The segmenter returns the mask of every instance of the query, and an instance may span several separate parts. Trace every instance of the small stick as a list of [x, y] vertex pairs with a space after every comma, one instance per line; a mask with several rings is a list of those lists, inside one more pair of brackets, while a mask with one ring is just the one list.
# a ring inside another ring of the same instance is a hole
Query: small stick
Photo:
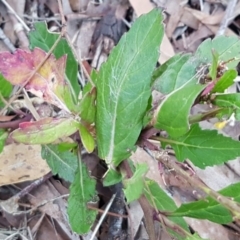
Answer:
[[63, 27], [67, 28], [66, 27], [66, 21], [64, 16], [62, 3], [61, 0], [57, 0], [58, 2], [59, 10], [60, 14]]
[[[67, 41], [73, 52], [73, 53], [77, 59], [80, 65], [83, 70], [83, 71], [87, 77], [89, 81], [93, 88], [95, 86], [85, 67], [82, 62], [80, 58], [76, 52], [75, 48], [72, 45], [71, 39], [69, 37], [66, 33], [66, 30], [65, 32], [64, 31], [65, 35]], [[66, 22], [63, 11], [61, 0], [58, 0], [59, 10], [61, 17], [62, 21], [62, 25], [66, 28]]]
[[29, 113], [30, 114], [26, 114], [23, 118], [20, 118], [16, 120], [5, 122], [0, 122], [0, 129], [9, 129], [9, 128], [13, 130], [19, 128], [19, 124], [23, 122], [27, 122], [31, 120], [32, 119], [32, 115]]
[[52, 174], [50, 171], [49, 173], [39, 179], [36, 180], [29, 185], [25, 188], [23, 189], [13, 197], [19, 199], [20, 199], [24, 196], [26, 195], [35, 188], [42, 184], [43, 183], [47, 180], [52, 176]]
[[200, 6], [200, 10], [203, 11], [204, 7], [203, 0], [199, 0]]
[[229, 0], [225, 13], [224, 18], [223, 18], [219, 29], [216, 35], [217, 36], [224, 35], [225, 32], [227, 28], [229, 23], [232, 19], [233, 14], [234, 10], [234, 9], [236, 6], [238, 0]]
[[[10, 13], [9, 16], [13, 24], [14, 28], [14, 30], [19, 40], [20, 44], [20, 46], [24, 49], [28, 49], [29, 43], [29, 41], [24, 31], [23, 30], [23, 26], [28, 33], [30, 30], [30, 29], [25, 23], [18, 15], [10, 5], [4, 0], [2, 1], [9, 10]], [[13, 52], [15, 51], [10, 50]]]
[[[168, 167], [172, 169], [178, 174], [186, 179], [192, 186], [197, 187], [213, 199], [218, 202], [226, 208], [232, 213], [234, 221], [235, 220], [240, 220], [240, 204], [237, 202], [228, 197], [224, 196], [213, 190], [193, 176], [190, 175], [180, 167], [178, 165], [174, 160], [170, 158], [166, 159], [162, 158], [163, 157], [156, 152], [155, 153], [154, 158], [159, 161], [161, 162]], [[154, 137], [155, 140], [161, 140], [165, 141], [162, 138], [158, 137]]]
[[113, 195], [108, 204], [103, 214], [99, 220], [97, 225], [94, 230], [90, 239], [91, 240], [93, 240], [96, 234], [102, 223], [110, 208], [116, 196], [116, 194], [113, 194]]
[[15, 47], [10, 40], [5, 34], [2, 29], [1, 27], [0, 30], [0, 41], [1, 39], [11, 52], [13, 52], [17, 49]]
[[[111, 216], [124, 218], [128, 218], [128, 216], [127, 215], [123, 215], [112, 212], [109, 211], [107, 214], [107, 215]], [[90, 205], [88, 205], [88, 209], [90, 209], [98, 211], [98, 213], [103, 214], [104, 212], [104, 210], [94, 207]]]
[[2, 3], [9, 9], [12, 14], [14, 14], [14, 15], [23, 26], [25, 29], [25, 30], [29, 32], [30, 30], [30, 29], [25, 23], [17, 14], [13, 8], [4, 0], [2, 0]]

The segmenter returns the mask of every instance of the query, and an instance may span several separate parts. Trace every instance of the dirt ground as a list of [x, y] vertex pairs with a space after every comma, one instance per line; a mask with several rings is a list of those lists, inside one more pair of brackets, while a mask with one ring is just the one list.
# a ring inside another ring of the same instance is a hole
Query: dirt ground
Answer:
[[[138, 16], [148, 12], [155, 7], [163, 9], [165, 17], [165, 33], [160, 50], [159, 64], [162, 64], [175, 54], [181, 52], [188, 53], [194, 53], [201, 42], [207, 38], [212, 38], [218, 35], [239, 35], [240, 27], [240, 1], [234, 0], [117, 0], [101, 0], [95, 2], [87, 0], [62, 0], [63, 11], [66, 21], [67, 34], [71, 40], [82, 63], [89, 72], [93, 68], [98, 70], [120, 38], [131, 26]], [[91, 238], [92, 232], [85, 236], [80, 236], [72, 232], [67, 217], [67, 199], [69, 192], [69, 184], [56, 176], [52, 175], [46, 162], [42, 160], [40, 146], [29, 148], [21, 143], [17, 145], [10, 143], [0, 155], [0, 239], [46, 240], [51, 239], [63, 240], [92, 239], [115, 239], [108, 236], [111, 222], [108, 218], [103, 224], [95, 237]], [[29, 49], [28, 33], [33, 29], [33, 24], [38, 21], [46, 21], [49, 31], [56, 32], [61, 32], [61, 17], [57, 0], [1, 0], [0, 5], [0, 52], [5, 51], [15, 52], [16, 48]], [[137, 149], [136, 153], [131, 158], [136, 162], [147, 162], [150, 167], [148, 177], [155, 180], [165, 189], [166, 183], [171, 187], [174, 199], [177, 205], [196, 199], [192, 187], [185, 182], [177, 181], [170, 175], [166, 175], [164, 179], [159, 173], [157, 164], [141, 149]], [[211, 167], [202, 170], [192, 166], [198, 177], [212, 189], [219, 190], [229, 185], [240, 181], [240, 164], [238, 158], [221, 166]], [[237, 222], [222, 226], [208, 221], [187, 218], [186, 220], [192, 230], [198, 232], [201, 237], [213, 240], [235, 240], [240, 239], [240, 226]], [[144, 215], [139, 203], [135, 202], [128, 205], [128, 214], [131, 220], [126, 220], [119, 215], [122, 235], [117, 239], [149, 239], [144, 223]], [[112, 194], [109, 188], [99, 188], [101, 203], [100, 208], [104, 209]], [[235, 139], [239, 138], [240, 132], [238, 124], [233, 127], [228, 127], [222, 131]], [[161, 240], [168, 240], [172, 238], [157, 224], [156, 229]], [[96, 166], [93, 162], [97, 157], [93, 154], [84, 156], [86, 162], [92, 162], [91, 167], [93, 171]], [[87, 79], [80, 70], [80, 83], [85, 84]], [[212, 122], [206, 122], [202, 124], [202, 128], [212, 128]], [[236, 91], [237, 86], [233, 86], [229, 91]], [[120, 207], [125, 209], [124, 205]]]

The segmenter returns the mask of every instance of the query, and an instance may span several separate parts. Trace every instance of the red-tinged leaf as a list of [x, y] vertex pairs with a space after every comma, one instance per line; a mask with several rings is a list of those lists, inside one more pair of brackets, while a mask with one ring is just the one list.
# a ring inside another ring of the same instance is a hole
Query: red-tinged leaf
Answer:
[[[25, 88], [29, 91], [42, 98], [46, 101], [57, 106], [62, 109], [64, 109], [64, 103], [68, 107], [72, 108], [72, 101], [69, 100], [71, 96], [67, 96], [69, 102], [65, 103], [66, 93], [70, 93], [69, 87], [66, 82], [64, 78], [65, 69], [67, 56], [65, 55], [58, 59], [57, 60], [52, 53], [41, 67], [26, 85]], [[14, 85], [21, 85], [25, 84], [34, 71], [45, 58], [47, 53], [42, 50], [36, 47], [32, 52], [19, 49], [13, 54], [6, 52], [0, 53], [0, 57], [5, 60], [0, 62], [0, 71], [7, 80]]]
[[[63, 56], [57, 60], [56, 59], [52, 53], [42, 66], [34, 76], [27, 86], [28, 89], [32, 89], [39, 90], [44, 91], [42, 92], [48, 91], [49, 88], [54, 90], [54, 86], [56, 88], [57, 85], [64, 85], [65, 83], [64, 78], [64, 74], [66, 62], [66, 55]], [[33, 57], [33, 64], [36, 68], [42, 61], [46, 57], [47, 53], [38, 48], [35, 48], [32, 53]]]
[[20, 85], [27, 80], [31, 73], [34, 69], [33, 61], [33, 57], [32, 53], [21, 49], [18, 49], [13, 55], [9, 52], [4, 52], [0, 53], [1, 60], [0, 63], [0, 71], [5, 78], [11, 83], [14, 85]]
[[12, 132], [11, 136], [13, 140], [14, 140], [21, 143], [30, 144], [46, 144], [51, 143], [61, 138], [69, 136], [76, 132], [79, 128], [79, 123], [73, 119], [71, 118], [65, 118], [59, 119], [47, 118], [34, 122], [29, 122], [21, 123], [19, 127], [21, 127], [20, 128]]
[[39, 130], [41, 130], [41, 126], [43, 126], [52, 122], [55, 120], [55, 121], [59, 119], [54, 119], [50, 117], [48, 118], [42, 119], [38, 121], [34, 122], [23, 122], [19, 124], [19, 129], [30, 131], [28, 130], [36, 130], [36, 128]]

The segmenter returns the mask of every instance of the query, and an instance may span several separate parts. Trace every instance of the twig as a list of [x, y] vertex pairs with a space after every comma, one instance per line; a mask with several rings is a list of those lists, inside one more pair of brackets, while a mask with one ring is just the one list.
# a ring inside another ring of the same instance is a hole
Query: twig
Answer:
[[11, 52], [13, 52], [17, 49], [15, 47], [9, 39], [5, 34], [2, 29], [1, 27], [0, 30], [0, 41], [1, 39]]
[[19, 232], [18, 231], [12, 234], [6, 238], [4, 239], [6, 240], [10, 240], [15, 238], [12, 237], [19, 236]]
[[23, 88], [24, 98], [24, 99], [26, 103], [28, 109], [31, 113], [32, 115], [35, 119], [36, 120], [40, 120], [40, 117], [38, 113], [34, 107], [28, 95], [26, 90], [24, 89]]
[[29, 48], [29, 40], [25, 33], [25, 32], [21, 23], [19, 23], [19, 22], [15, 15], [11, 14], [9, 14], [9, 16], [12, 22], [14, 31], [17, 36], [18, 37], [21, 48], [24, 49], [28, 50]]
[[189, 119], [189, 123], [191, 124], [199, 122], [206, 120], [207, 120], [216, 116], [223, 108], [216, 108], [207, 112], [201, 113], [194, 115], [190, 116]]
[[47, 180], [52, 176], [52, 173], [51, 172], [47, 174], [39, 179], [36, 180], [29, 185], [25, 188], [23, 189], [18, 193], [14, 196], [14, 198], [19, 199], [20, 199], [24, 196], [26, 195], [35, 188], [39, 186]]
[[[138, 200], [144, 213], [144, 216], [146, 227], [147, 232], [149, 236], [149, 239], [154, 240], [156, 239], [156, 236], [154, 226], [154, 222], [152, 214], [152, 209], [145, 197], [145, 196], [142, 195]], [[124, 160], [121, 164], [120, 166], [121, 172], [125, 172], [127, 178], [131, 178], [133, 175], [132, 169], [131, 168], [127, 160]]]
[[[62, 3], [61, 0], [57, 0], [58, 2], [59, 10], [60, 14], [63, 27], [66, 28], [66, 20], [64, 16]], [[65, 32], [66, 34], [66, 31]]]
[[99, 220], [98, 223], [95, 228], [90, 239], [91, 240], [93, 240], [96, 234], [102, 223], [110, 208], [114, 200], [116, 195], [114, 193], [108, 204], [106, 207], [106, 208], [103, 214]]
[[[30, 30], [23, 20], [22, 20], [10, 5], [4, 0], [2, 1], [9, 10], [9, 16], [12, 22], [14, 30], [19, 40], [21, 47], [25, 49], [28, 49], [29, 43], [29, 41], [24, 31], [23, 32], [23, 28], [24, 26], [25, 30], [29, 32]], [[12, 49], [11, 51], [13, 52]]]
[[144, 213], [146, 228], [150, 240], [156, 240], [156, 235], [154, 227], [154, 223], [152, 209], [150, 205], [145, 196], [142, 195], [138, 200], [141, 206]]
[[[15, 109], [11, 106], [8, 107], [14, 112], [20, 115], [20, 114], [24, 116], [28, 115], [27, 114], [21, 110], [19, 109]], [[0, 99], [6, 106], [8, 103], [2, 95], [0, 91]]]
[[[15, 212], [12, 212], [13, 215], [15, 215], [26, 214], [24, 215], [31, 213], [41, 207], [42, 207], [47, 204], [55, 201], [59, 199], [65, 198], [69, 197], [70, 194], [64, 194], [48, 200], [46, 200], [42, 202], [36, 206], [35, 206], [32, 208], [28, 210]], [[20, 205], [23, 206], [23, 204]]]
[[61, 19], [60, 16], [48, 17], [40, 17], [30, 16], [26, 14], [24, 14], [23, 17], [30, 20], [35, 21], [45, 21], [47, 22], [52, 21], [56, 21]]
[[[65, 36], [67, 41], [73, 52], [73, 53], [77, 59], [80, 65], [83, 70], [83, 71], [87, 77], [89, 81], [93, 88], [95, 86], [85, 67], [82, 62], [79, 56], [76, 52], [75, 48], [73, 47], [72, 42], [68, 35], [66, 34], [66, 30], [65, 32]], [[66, 21], [63, 13], [61, 0], [58, 0], [59, 10], [61, 17], [62, 21], [62, 25], [66, 27]]]
[[129, 208], [127, 203], [125, 201], [125, 205], [128, 216], [128, 219], [130, 227], [130, 233], [129, 240], [134, 240], [134, 233], [133, 224], [133, 220], [130, 212], [130, 208]]
[[[173, 159], [169, 158], [163, 158], [162, 155], [155, 151], [154, 155], [155, 159], [159, 161], [169, 168], [174, 170], [176, 173], [185, 178], [187, 182], [189, 182], [192, 186], [197, 187], [213, 199], [221, 204], [228, 209], [232, 213], [234, 221], [235, 220], [240, 220], [240, 204], [236, 202], [225, 196], [224, 196], [213, 190], [203, 183], [196, 178], [185, 171], [180, 167], [178, 165]], [[152, 139], [164, 142], [171, 141], [169, 140], [164, 138], [164, 139], [160, 137], [152, 137]]]
[[12, 14], [14, 14], [14, 15], [23, 26], [25, 29], [25, 30], [29, 32], [30, 30], [30, 29], [25, 23], [17, 14], [13, 8], [4, 0], [2, 0], [2, 3], [9, 9]]
[[199, 0], [200, 6], [200, 10], [203, 11], [204, 9], [204, 7], [203, 0]]
[[18, 206], [17, 202], [24, 196], [26, 195], [35, 188], [42, 184], [44, 182], [52, 176], [52, 173], [49, 173], [47, 174], [41, 178], [36, 180], [29, 185], [18, 193], [7, 200], [1, 201], [0, 206], [1, 209], [6, 212], [12, 215], [19, 215], [23, 213], [31, 212], [32, 210], [32, 209], [28, 211], [18, 211]]
[[31, 231], [29, 227], [27, 227], [27, 230], [30, 240], [33, 240], [33, 237]]
[[20, 118], [16, 120], [5, 122], [0, 122], [0, 129], [13, 129], [11, 130], [19, 128], [19, 124], [23, 122], [27, 122], [31, 120], [32, 119], [32, 115], [31, 114], [27, 114], [22, 118]]
[[[109, 211], [107, 214], [107, 215], [111, 216], [124, 218], [128, 218], [128, 216], [127, 215], [123, 215], [112, 212]], [[89, 208], [87, 209], [91, 209], [96, 211], [101, 214], [105, 213], [104, 212], [104, 210], [102, 210], [96, 207], [94, 207], [90, 205], [86, 206]]]
[[234, 9], [236, 6], [238, 0], [229, 0], [225, 13], [224, 17], [221, 22], [220, 27], [216, 35], [216, 36], [223, 35], [224, 35], [225, 32], [227, 28], [229, 23], [232, 19], [233, 14], [234, 10]]
[[82, 59], [78, 56], [80, 55], [76, 53], [76, 51], [72, 45], [71, 40], [68, 35], [67, 37], [66, 35], [66, 38], [69, 44], [70, 45], [73, 52], [79, 63], [81, 67], [81, 68], [86, 76], [88, 80], [92, 87], [95, 87], [95, 85], [92, 80], [89, 74], [88, 73], [88, 72], [81, 60]]

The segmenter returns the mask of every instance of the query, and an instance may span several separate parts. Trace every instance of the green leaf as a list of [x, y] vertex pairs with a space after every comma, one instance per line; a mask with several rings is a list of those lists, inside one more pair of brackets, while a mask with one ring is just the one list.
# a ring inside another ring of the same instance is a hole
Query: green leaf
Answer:
[[77, 143], [73, 142], [75, 143], [65, 142], [60, 143], [58, 144], [58, 148], [60, 152], [63, 152], [74, 149], [77, 147]]
[[184, 240], [211, 240], [209, 239], [204, 238], [204, 239], [200, 237], [197, 233], [193, 233], [195, 234], [191, 236], [189, 236]]
[[[98, 72], [97, 70], [93, 69], [92, 69], [90, 77], [94, 84], [95, 86], [97, 84]], [[87, 85], [86, 83], [85, 87]], [[91, 85], [90, 83], [89, 85]]]
[[96, 202], [97, 197], [95, 192], [96, 182], [93, 178], [90, 177], [86, 167], [83, 162], [79, 161], [79, 166], [76, 173], [74, 180], [70, 187], [70, 195], [68, 201], [68, 212], [69, 220], [71, 227], [73, 231], [79, 234], [84, 234], [89, 232], [96, 218], [98, 212], [94, 210], [88, 209], [87, 204], [90, 202]]
[[240, 110], [236, 110], [235, 113], [235, 117], [237, 121], [240, 121]]
[[90, 84], [89, 83], [84, 86], [83, 93], [84, 95], [80, 102], [79, 107], [80, 111], [79, 114], [82, 120], [89, 124], [93, 123], [95, 121], [96, 109], [95, 100], [96, 102], [96, 87], [92, 88]]
[[2, 152], [5, 144], [5, 142], [8, 136], [8, 132], [6, 130], [2, 129], [0, 129], [0, 154]]
[[[8, 98], [10, 95], [12, 91], [12, 87], [11, 83], [6, 80], [3, 76], [4, 75], [0, 74], [0, 95], [5, 98]], [[2, 101], [0, 97], [0, 107], [3, 107], [5, 105]]]
[[24, 122], [20, 124], [19, 123], [19, 128], [12, 132], [10, 136], [16, 141], [20, 143], [31, 144], [31, 145], [36, 144], [46, 144], [51, 143], [59, 139], [60, 138], [67, 137], [71, 135], [76, 132], [79, 128], [79, 123], [73, 119], [71, 118], [54, 119], [49, 117], [35, 122]]
[[215, 80], [217, 76], [217, 69], [218, 65], [219, 55], [213, 48], [212, 51], [212, 56], [213, 60], [212, 65], [211, 65], [209, 70], [209, 74], [213, 81], [214, 80]]
[[151, 95], [151, 77], [159, 56], [159, 47], [163, 34], [162, 16], [156, 8], [149, 13], [138, 18], [131, 28], [129, 32], [125, 34], [111, 53], [107, 61], [101, 67], [97, 81], [97, 105], [96, 126], [98, 151], [100, 158], [105, 160], [107, 164], [112, 164], [116, 166], [123, 160], [129, 157], [143, 126], [143, 119], [147, 109], [149, 99]]
[[161, 144], [166, 147], [166, 144], [170, 144], [174, 150], [177, 158], [179, 161], [183, 161], [186, 159], [190, 159], [194, 165], [202, 169], [208, 166], [211, 166], [221, 164], [226, 161], [234, 159], [240, 155], [240, 142], [236, 141], [229, 137], [220, 134], [215, 130], [202, 130], [198, 124], [193, 124], [189, 132], [181, 137], [167, 139], [161, 138]]
[[153, 74], [153, 80], [155, 81], [153, 87], [156, 90], [164, 94], [167, 94], [177, 89], [187, 82], [191, 78], [195, 75], [195, 69], [194, 65], [188, 65], [188, 70], [186, 71], [185, 63], [189, 60], [190, 56], [189, 54], [183, 55], [177, 54], [171, 58], [165, 63], [155, 70]]
[[[62, 38], [57, 45], [53, 51], [53, 55], [54, 54], [56, 58], [60, 58], [62, 56], [66, 54], [67, 56], [66, 72], [67, 79], [71, 88], [71, 92], [73, 93], [75, 102], [77, 101], [77, 98], [80, 91], [80, 86], [77, 79], [78, 65], [76, 60], [72, 52], [71, 48], [68, 44], [66, 40]], [[29, 36], [30, 42], [30, 48], [32, 49], [36, 47], [38, 47], [47, 52], [49, 51], [59, 37], [59, 34], [49, 32], [46, 23], [42, 22], [36, 22], [34, 25], [35, 30], [30, 32]]]
[[[227, 224], [231, 222], [232, 222], [232, 215], [230, 211], [228, 210], [218, 202], [214, 200], [209, 197], [205, 199], [194, 202], [183, 204], [173, 213], [170, 213], [174, 216], [185, 216], [202, 219], [207, 219], [213, 222], [215, 222], [221, 224]], [[240, 194], [239, 190], [240, 186], [240, 183], [234, 183], [218, 192], [224, 196], [229, 197], [230, 197], [235, 201], [240, 202]]]
[[[171, 212], [177, 209], [177, 207], [175, 203], [172, 198], [169, 197], [166, 192], [163, 191], [155, 181], [150, 180], [146, 180], [146, 184], [145, 186], [144, 193], [149, 202], [155, 209], [155, 206], [158, 210], [163, 211], [169, 211]], [[169, 217], [169, 219], [182, 227], [186, 230], [189, 231], [188, 226], [182, 217]]]
[[69, 84], [67, 84], [63, 86], [62, 85], [58, 85], [56, 88], [55, 93], [59, 99], [63, 101], [63, 102], [72, 113], [77, 113], [77, 108], [74, 102], [72, 92], [71, 94], [71, 90]]
[[[217, 52], [219, 56], [219, 60], [222, 61], [227, 62], [226, 66], [230, 69], [234, 69], [237, 65], [239, 61], [240, 55], [239, 48], [240, 50], [240, 42], [238, 37], [236, 36], [227, 36], [229, 37], [223, 36], [218, 36], [213, 39], [214, 40], [208, 39], [206, 40], [200, 45], [195, 54], [196, 57], [201, 59], [202, 62], [208, 63], [212, 63], [213, 61], [212, 48], [216, 52]], [[231, 60], [233, 61], [228, 61]]]
[[108, 169], [107, 173], [103, 180], [103, 186], [108, 187], [106, 186], [111, 186], [120, 182], [121, 182], [123, 177], [122, 177], [121, 173], [120, 173], [117, 171], [111, 168], [109, 169]]
[[[239, 183], [235, 183], [230, 185], [223, 189], [219, 191], [219, 193], [225, 196], [230, 197], [235, 201], [238, 202], [240, 202], [240, 190], [239, 192], [240, 187], [240, 183], [238, 182]], [[218, 202], [215, 203], [219, 204]]]
[[87, 151], [89, 153], [93, 152], [93, 151], [95, 147], [95, 143], [93, 137], [89, 132], [88, 130], [84, 125], [80, 124], [79, 125], [79, 131], [82, 143], [83, 143], [83, 145]]
[[212, 102], [213, 104], [218, 106], [221, 107], [231, 107], [235, 109], [240, 110], [240, 94], [238, 93], [232, 93], [228, 94], [221, 94], [215, 95], [215, 97], [213, 101]]
[[214, 96], [214, 100], [212, 102], [214, 105], [222, 107], [226, 107], [227, 108], [226, 111], [226, 113], [228, 109], [229, 114], [225, 114], [229, 117], [234, 111], [236, 120], [240, 121], [240, 94], [238, 93], [232, 93], [228, 94], [219, 94]]
[[216, 115], [216, 116], [219, 120], [228, 119], [234, 112], [235, 111], [231, 108], [222, 108]]
[[149, 170], [147, 164], [145, 163], [142, 164], [136, 164], [136, 169], [133, 176], [129, 179], [124, 180], [123, 185], [124, 183], [125, 189], [123, 189], [123, 190], [127, 200], [127, 203], [129, 203], [135, 200], [139, 199], [143, 192], [144, 186], [144, 181], [145, 181], [144, 177], [145, 175], [148, 171]]
[[228, 70], [227, 70], [216, 83], [214, 87], [211, 92], [215, 93], [216, 92], [222, 93], [229, 87], [234, 83], [234, 79], [236, 78], [238, 74], [236, 70], [232, 69]]
[[196, 78], [192, 78], [189, 82], [185, 83], [182, 87], [175, 90], [166, 97], [161, 103], [158, 109], [155, 126], [157, 129], [166, 130], [169, 135], [173, 137], [178, 137], [187, 133], [190, 127], [189, 122], [189, 118], [190, 110], [196, 98], [205, 87], [204, 85], [197, 84]]
[[42, 158], [46, 160], [53, 173], [53, 174], [57, 174], [61, 177], [67, 181], [72, 182], [73, 182], [76, 169], [77, 169], [77, 156], [72, 153], [68, 151], [63, 152], [59, 147], [58, 145], [43, 145], [42, 148]]
[[223, 206], [219, 204], [218, 204], [213, 200], [208, 198], [208, 199], [198, 201], [185, 204], [182, 204], [175, 212], [171, 214], [171, 216], [175, 216], [184, 217], [184, 216], [189, 217], [200, 219], [206, 219], [213, 222], [221, 224], [226, 224], [231, 222], [232, 220], [232, 216], [230, 211]]

